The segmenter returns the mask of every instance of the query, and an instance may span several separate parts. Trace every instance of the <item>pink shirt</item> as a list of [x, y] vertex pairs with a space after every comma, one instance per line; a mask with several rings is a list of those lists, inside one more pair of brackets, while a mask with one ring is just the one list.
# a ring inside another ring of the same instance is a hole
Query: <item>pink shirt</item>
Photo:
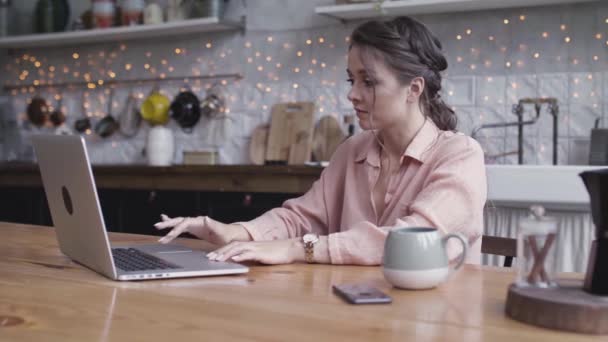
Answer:
[[[380, 147], [371, 132], [365, 131], [350, 138], [340, 145], [332, 157], [329, 165], [307, 193], [298, 198], [287, 200], [282, 207], [273, 209], [250, 222], [240, 222], [248, 231], [255, 241], [293, 238], [312, 232], [321, 235], [328, 235], [328, 248], [332, 264], [378, 265], [382, 263], [384, 244], [388, 231], [396, 227], [435, 227], [443, 233], [460, 232], [469, 240], [468, 263], [480, 263], [483, 211], [487, 190], [483, 151], [476, 141], [462, 134], [439, 130], [431, 120], [427, 120], [404, 153], [398, 173], [390, 176], [387, 189], [384, 212], [378, 217], [372, 198], [372, 190], [380, 174]], [[451, 241], [448, 245], [448, 255], [451, 260], [460, 254], [459, 243]]]

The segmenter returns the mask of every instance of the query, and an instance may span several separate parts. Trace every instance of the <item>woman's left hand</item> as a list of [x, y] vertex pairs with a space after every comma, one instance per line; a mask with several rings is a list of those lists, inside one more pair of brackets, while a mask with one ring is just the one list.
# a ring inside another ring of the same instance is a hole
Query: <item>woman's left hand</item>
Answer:
[[220, 261], [224, 261], [229, 260], [237, 262], [248, 261], [255, 261], [266, 264], [288, 264], [303, 259], [304, 249], [299, 239], [290, 239], [288, 240], [258, 241], [256, 242], [233, 242], [208, 254], [209, 260]]

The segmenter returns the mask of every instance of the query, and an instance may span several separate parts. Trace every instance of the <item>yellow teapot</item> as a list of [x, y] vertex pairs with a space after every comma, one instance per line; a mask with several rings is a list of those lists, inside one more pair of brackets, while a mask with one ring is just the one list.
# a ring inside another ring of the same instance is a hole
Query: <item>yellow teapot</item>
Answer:
[[142, 118], [148, 122], [153, 125], [162, 125], [168, 122], [169, 118], [168, 112], [170, 105], [170, 101], [168, 97], [162, 94], [155, 88], [148, 96], [144, 101], [140, 107], [140, 111]]

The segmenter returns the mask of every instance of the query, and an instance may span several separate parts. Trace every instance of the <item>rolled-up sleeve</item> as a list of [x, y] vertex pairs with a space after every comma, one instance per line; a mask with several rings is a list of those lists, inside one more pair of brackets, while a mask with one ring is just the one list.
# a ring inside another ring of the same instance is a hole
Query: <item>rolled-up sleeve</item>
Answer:
[[250, 234], [254, 241], [285, 239], [298, 237], [310, 232], [322, 235], [327, 234], [328, 218], [325, 194], [325, 188], [329, 175], [335, 172], [330, 164], [322, 173], [319, 180], [315, 181], [309, 191], [300, 197], [288, 200], [281, 207], [272, 209], [257, 218], [247, 222], [239, 222]]

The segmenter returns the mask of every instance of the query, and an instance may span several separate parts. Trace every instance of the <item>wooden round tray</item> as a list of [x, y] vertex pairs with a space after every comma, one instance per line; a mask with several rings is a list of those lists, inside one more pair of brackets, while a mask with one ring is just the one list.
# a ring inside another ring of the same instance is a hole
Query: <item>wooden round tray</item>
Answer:
[[591, 334], [608, 334], [608, 296], [598, 296], [590, 294], [582, 290], [582, 281], [569, 280], [560, 282], [560, 286], [553, 288], [518, 287], [513, 284], [509, 287], [506, 305], [506, 314], [515, 320], [551, 329]]

